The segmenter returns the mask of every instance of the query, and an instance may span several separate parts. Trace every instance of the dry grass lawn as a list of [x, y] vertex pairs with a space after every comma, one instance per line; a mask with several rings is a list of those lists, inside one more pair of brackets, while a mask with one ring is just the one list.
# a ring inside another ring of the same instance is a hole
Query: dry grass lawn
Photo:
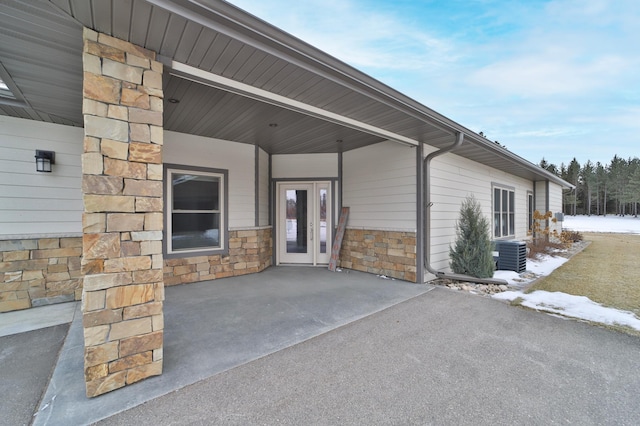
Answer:
[[591, 241], [590, 245], [548, 276], [538, 281], [528, 289], [528, 292], [538, 290], [557, 291], [575, 295], [586, 296], [590, 299], [603, 305], [633, 312], [640, 317], [640, 235], [616, 234], [584, 233], [584, 240]]

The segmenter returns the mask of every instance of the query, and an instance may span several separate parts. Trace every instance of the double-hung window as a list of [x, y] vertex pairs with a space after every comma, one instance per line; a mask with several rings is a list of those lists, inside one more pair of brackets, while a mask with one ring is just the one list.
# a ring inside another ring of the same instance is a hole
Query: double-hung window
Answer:
[[190, 168], [178, 166], [168, 166], [166, 170], [167, 195], [166, 206], [167, 235], [165, 239], [167, 255], [191, 255], [210, 252], [221, 252], [225, 250], [226, 216], [226, 171]]
[[493, 191], [493, 216], [494, 238], [512, 237], [515, 236], [515, 189], [497, 186], [494, 186]]

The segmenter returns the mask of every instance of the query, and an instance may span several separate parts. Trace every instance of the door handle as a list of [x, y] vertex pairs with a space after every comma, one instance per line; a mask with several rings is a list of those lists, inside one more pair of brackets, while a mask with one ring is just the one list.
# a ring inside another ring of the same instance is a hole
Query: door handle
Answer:
[[309, 223], [310, 231], [310, 240], [313, 241], [313, 235], [314, 237], [313, 228], [313, 222], [311, 222]]

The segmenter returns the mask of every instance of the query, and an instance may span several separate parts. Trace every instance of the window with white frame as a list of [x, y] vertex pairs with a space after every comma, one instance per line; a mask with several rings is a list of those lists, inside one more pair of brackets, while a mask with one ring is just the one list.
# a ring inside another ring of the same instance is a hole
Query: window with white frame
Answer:
[[196, 252], [212, 252], [225, 250], [225, 232], [226, 204], [225, 200], [227, 171], [173, 166], [166, 169], [167, 196], [166, 207], [167, 238], [165, 238], [167, 255], [176, 254], [192, 254]]
[[494, 238], [512, 237], [515, 236], [515, 190], [511, 188], [496, 186], [493, 187], [493, 220]]

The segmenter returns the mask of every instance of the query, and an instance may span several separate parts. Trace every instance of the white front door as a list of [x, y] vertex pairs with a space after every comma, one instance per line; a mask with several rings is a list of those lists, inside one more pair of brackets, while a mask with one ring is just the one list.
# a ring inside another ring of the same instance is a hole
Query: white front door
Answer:
[[278, 234], [277, 238], [278, 252], [278, 263], [291, 263], [317, 265], [329, 263], [331, 242], [331, 205], [330, 182], [312, 182], [290, 183], [278, 183]]

